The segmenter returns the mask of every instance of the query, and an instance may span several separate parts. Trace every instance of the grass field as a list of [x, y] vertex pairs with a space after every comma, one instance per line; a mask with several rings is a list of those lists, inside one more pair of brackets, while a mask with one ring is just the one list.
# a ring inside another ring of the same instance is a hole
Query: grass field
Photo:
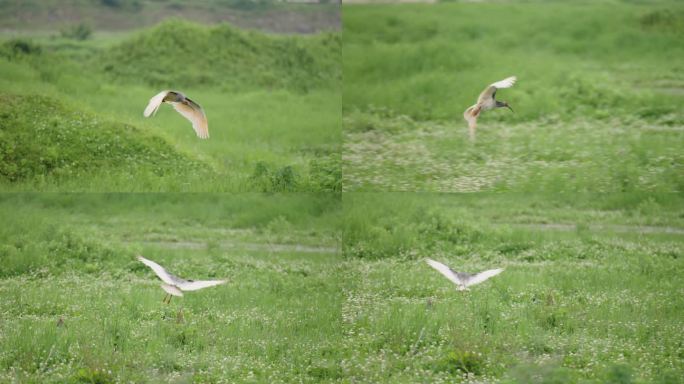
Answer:
[[[684, 9], [678, 2], [536, 2], [531, 3], [499, 2], [383, 5], [352, 5], [344, 7], [343, 70], [344, 189], [351, 191], [586, 191], [681, 191], [683, 170], [682, 152], [684, 117], [683, 69], [684, 49], [679, 43], [684, 26]], [[476, 143], [469, 142], [462, 112], [475, 101], [486, 85], [515, 74], [519, 81], [513, 88], [500, 91], [496, 97], [509, 102], [515, 111], [490, 111], [480, 118]]]
[[[681, 319], [684, 314], [682, 243], [684, 232], [681, 196], [644, 194], [546, 196], [515, 194], [442, 195], [424, 194], [371, 194], [349, 193], [344, 198], [343, 251], [348, 261], [350, 281], [346, 286], [342, 312], [345, 341], [350, 353], [340, 368], [346, 382], [581, 383], [681, 383], [684, 376], [684, 340]], [[472, 272], [503, 266], [506, 271], [466, 293], [456, 291], [454, 285], [424, 263], [425, 256], [438, 260], [457, 270]]]
[[[79, 194], [0, 195], [0, 211], [6, 224], [0, 230], [0, 382], [34, 383], [194, 382], [199, 383], [316, 381], [332, 363], [331, 352], [344, 336], [339, 332], [342, 284], [338, 234], [339, 198], [323, 195], [282, 195], [140, 194], [115, 195]], [[228, 278], [228, 284], [188, 294], [162, 305], [163, 293], [153, 272], [134, 258], [140, 253], [186, 278]], [[182, 307], [184, 320], [179, 322], [177, 316]]]
[[[344, 7], [344, 30], [339, 30], [340, 7], [333, 0], [314, 5], [267, 0], [144, 0], [0, 1], [0, 383], [215, 383], [684, 384], [684, 33], [684, 5], [672, 0], [528, 1], [433, 1], [355, 0]], [[178, 89], [203, 106], [209, 121], [210, 139], [198, 140], [189, 122], [165, 104], [150, 120], [141, 115], [149, 99], [163, 89]], [[498, 92], [516, 111], [489, 111], [480, 118], [476, 141], [470, 141], [462, 114], [487, 84], [517, 74], [515, 87]], [[162, 303], [165, 294], [155, 273], [135, 258], [141, 254], [186, 279], [227, 279], [227, 283]], [[464, 293], [424, 262], [428, 257], [470, 274], [499, 266], [504, 272]]]
[[[0, 212], [7, 223], [0, 232], [0, 381], [30, 383], [198, 382], [320, 382], [617, 383], [679, 383], [684, 372], [682, 264], [683, 204], [681, 196], [654, 194], [578, 195], [574, 196], [508, 195], [365, 194], [349, 193], [341, 200], [331, 195], [243, 194], [5, 194], [0, 197]], [[137, 254], [145, 255], [186, 278], [228, 278], [228, 284], [174, 298], [170, 305], [162, 304], [163, 293], [153, 272], [134, 259]], [[463, 294], [423, 262], [426, 256], [470, 272], [501, 266], [504, 273]]]
[[[132, 191], [339, 191], [341, 187], [340, 154], [341, 149], [339, 36], [334, 33], [306, 36], [275, 36], [243, 31], [227, 25], [205, 27], [173, 19], [145, 31], [97, 35], [91, 40], [80, 41], [44, 36], [8, 39], [2, 44], [0, 59], [2, 98], [17, 103], [4, 106], [0, 118], [2, 129], [0, 160], [0, 184], [4, 190]], [[197, 140], [188, 121], [164, 105], [155, 118], [143, 119], [142, 112], [149, 98], [163, 89], [179, 89], [203, 106], [209, 120], [210, 140]], [[159, 152], [145, 144], [150, 141], [163, 142], [169, 158], [186, 158], [189, 165], [172, 166], [138, 154]], [[12, 170], [19, 162], [23, 163], [21, 175]]]

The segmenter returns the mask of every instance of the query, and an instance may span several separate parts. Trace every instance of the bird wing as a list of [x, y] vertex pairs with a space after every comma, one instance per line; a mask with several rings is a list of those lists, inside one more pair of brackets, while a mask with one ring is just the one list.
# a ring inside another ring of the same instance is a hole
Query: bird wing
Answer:
[[206, 281], [189, 281], [178, 285], [179, 288], [184, 291], [192, 291], [201, 289], [226, 283], [226, 280], [208, 280]]
[[504, 271], [503, 267], [497, 269], [493, 269], [482, 272], [472, 276], [464, 283], [467, 286], [478, 284]]
[[138, 260], [142, 262], [153, 270], [158, 277], [165, 283], [171, 285], [177, 285], [179, 279], [174, 279], [174, 276], [170, 275], [163, 267], [156, 263], [152, 261], [141, 256], [138, 256]]
[[186, 98], [189, 103], [187, 104], [176, 102], [171, 102], [171, 103], [175, 110], [191, 122], [198, 137], [205, 139], [209, 138], [208, 123], [205, 115], [201, 107], [196, 103]]
[[514, 85], [517, 79], [514, 75], [503, 80], [490, 84], [480, 95], [478, 99], [478, 103], [480, 103], [487, 99], [492, 98], [498, 89], [504, 88], [508, 88]]
[[162, 289], [169, 294], [173, 295], [174, 296], [183, 296], [183, 293], [176, 287], [171, 285], [165, 284], [161, 284]]
[[447, 266], [439, 262], [435, 261], [431, 259], [427, 259], [426, 261], [431, 267], [435, 269], [448, 279], [455, 284], [460, 285], [463, 284], [454, 271]]
[[144, 112], [144, 116], [147, 117], [154, 115], [163, 101], [163, 100], [170, 91], [164, 90], [151, 98]]

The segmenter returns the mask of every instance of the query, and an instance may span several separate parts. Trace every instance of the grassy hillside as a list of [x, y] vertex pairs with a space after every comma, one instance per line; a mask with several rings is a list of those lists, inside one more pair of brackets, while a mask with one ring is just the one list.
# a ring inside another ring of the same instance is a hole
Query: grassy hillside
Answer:
[[[42, 185], [40, 181], [28, 180], [8, 186], [13, 189], [82, 190], [164, 190], [215, 191], [339, 191], [341, 187], [340, 152], [341, 139], [339, 72], [339, 38], [334, 35], [302, 37], [274, 37], [240, 31], [228, 26], [203, 27], [176, 20], [148, 30], [114, 38], [103, 36], [93, 40], [77, 41], [61, 38], [8, 39], [0, 46], [0, 69], [7, 75], [0, 78], [0, 85], [7, 94], [29, 96], [42, 95], [62, 100], [101, 121], [137, 127], [134, 131], [160, 137], [174, 149], [208, 165], [214, 172], [212, 176], [203, 175], [199, 183], [187, 177], [167, 175], [155, 182], [129, 176], [121, 182], [102, 184], [80, 176]], [[149, 99], [162, 89], [178, 89], [202, 105], [208, 117], [211, 138], [205, 142], [196, 138], [188, 122], [165, 104], [154, 118], [144, 119], [141, 113]], [[149, 159], [136, 174], [144, 174], [143, 168], [155, 168], [154, 159]], [[183, 61], [194, 56], [205, 57], [187, 66]], [[215, 53], [209, 48], [217, 46]]]
[[[380, 5], [356, 5], [345, 7], [343, 49], [345, 136], [345, 188], [352, 190], [425, 190], [429, 191], [536, 190], [564, 190], [615, 191], [635, 189], [681, 191], [681, 160], [684, 93], [682, 30], [684, 9], [678, 2], [641, 3], [623, 2], [540, 2], [506, 2]], [[497, 92], [497, 98], [508, 101], [516, 112], [497, 110], [480, 116], [477, 143], [469, 144], [462, 113], [488, 84], [511, 75], [519, 76], [515, 87]]]
[[213, 87], [230, 93], [246, 88], [276, 89], [284, 88], [300, 91], [323, 87], [339, 87], [341, 78], [340, 63], [341, 42], [337, 35], [331, 34], [309, 37], [290, 37], [272, 36], [243, 31], [227, 25], [208, 28], [177, 20], [165, 22], [105, 51], [100, 62], [105, 71], [125, 80], [137, 79], [154, 86], [173, 84], [177, 87]]
[[[99, 194], [0, 195], [0, 213], [7, 224], [0, 227], [0, 381], [63, 383], [173, 382], [179, 380], [206, 383], [226, 381], [235, 382], [317, 381], [333, 363], [331, 349], [342, 337], [337, 330], [341, 296], [335, 219], [338, 215], [339, 200], [325, 196], [245, 195]], [[227, 285], [190, 293], [167, 304], [161, 303], [164, 294], [154, 273], [134, 258], [141, 253], [187, 278], [228, 278]], [[177, 318], [182, 308], [183, 320]]]
[[212, 173], [209, 166], [187, 155], [180, 153], [159, 137], [144, 134], [135, 127], [110, 121], [103, 121], [94, 115], [81, 112], [54, 99], [42, 96], [22, 96], [2, 94], [0, 100], [0, 178], [5, 185], [30, 180], [56, 181], [74, 178], [114, 178], [119, 177], [160, 179], [166, 177], [183, 177], [200, 179], [202, 175]]
[[[683, 375], [681, 322], [684, 306], [680, 276], [684, 269], [682, 241], [684, 234], [681, 197], [670, 195], [640, 194], [544, 196], [507, 194], [475, 195], [434, 194], [349, 194], [344, 195], [344, 253], [348, 261], [350, 288], [346, 291], [342, 314], [347, 356], [342, 371], [347, 381], [370, 382], [559, 383], [681, 383]], [[471, 273], [497, 267], [505, 268], [504, 272], [465, 293], [454, 290], [453, 284], [423, 262], [428, 257], [444, 262], [456, 270]]]

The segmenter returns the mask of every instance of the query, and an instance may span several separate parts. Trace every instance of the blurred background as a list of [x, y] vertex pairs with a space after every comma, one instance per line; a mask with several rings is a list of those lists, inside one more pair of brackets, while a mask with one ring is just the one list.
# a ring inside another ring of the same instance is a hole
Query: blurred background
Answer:
[[202, 0], [189, 2], [178, 0], [32, 0], [2, 0], [0, 4], [0, 28], [5, 32], [19, 32], [52, 31], [73, 28], [73, 24], [82, 25], [80, 33], [72, 33], [81, 37], [87, 37], [87, 29], [92, 32], [119, 31], [134, 28], [149, 26], [171, 17], [182, 18], [200, 23], [211, 24], [219, 22], [228, 22], [242, 28], [247, 28], [276, 33], [312, 33], [329, 30], [338, 30], [340, 25], [338, 0], [285, 1], [271, 0]]

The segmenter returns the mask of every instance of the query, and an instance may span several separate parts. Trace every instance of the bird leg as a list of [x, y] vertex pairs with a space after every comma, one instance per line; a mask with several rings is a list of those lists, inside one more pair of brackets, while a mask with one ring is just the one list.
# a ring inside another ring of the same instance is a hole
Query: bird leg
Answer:
[[167, 294], [164, 296], [164, 297], [162, 302], [165, 303], [166, 303], [166, 301], [168, 297], [169, 296], [171, 295]]

